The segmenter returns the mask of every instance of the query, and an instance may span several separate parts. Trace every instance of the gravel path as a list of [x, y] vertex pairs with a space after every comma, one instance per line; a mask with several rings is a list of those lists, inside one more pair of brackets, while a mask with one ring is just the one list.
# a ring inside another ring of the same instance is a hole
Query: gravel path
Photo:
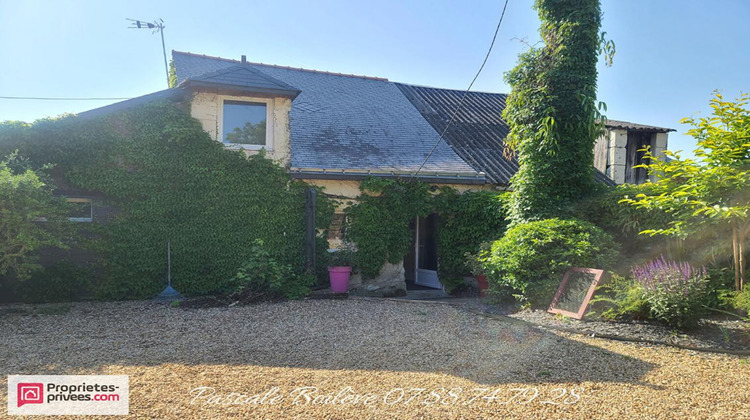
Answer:
[[[351, 299], [339, 301], [312, 300], [240, 307], [185, 310], [143, 302], [73, 304], [58, 310], [53, 306], [37, 309], [0, 307], [0, 374], [130, 374], [131, 404], [132, 418], [399, 418], [539, 418], [750, 419], [750, 361], [741, 357], [700, 353], [666, 347], [623, 343], [542, 330], [521, 320], [498, 320], [475, 314], [448, 305]], [[6, 382], [0, 384], [0, 407], [7, 404]]]

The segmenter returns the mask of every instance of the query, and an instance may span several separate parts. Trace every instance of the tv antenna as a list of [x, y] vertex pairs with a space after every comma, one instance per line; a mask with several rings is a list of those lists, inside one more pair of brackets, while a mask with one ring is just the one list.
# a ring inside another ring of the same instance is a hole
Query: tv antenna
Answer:
[[133, 22], [128, 28], [131, 29], [149, 29], [153, 30], [152, 34], [153, 33], [159, 32], [161, 36], [161, 40], [163, 52], [165, 70], [168, 86], [168, 88], [170, 84], [170, 80], [169, 71], [165, 46], [164, 35], [163, 31], [165, 27], [162, 19], [158, 19], [153, 22], [147, 22], [142, 20], [138, 20], [132, 19], [127, 18], [126, 20]]

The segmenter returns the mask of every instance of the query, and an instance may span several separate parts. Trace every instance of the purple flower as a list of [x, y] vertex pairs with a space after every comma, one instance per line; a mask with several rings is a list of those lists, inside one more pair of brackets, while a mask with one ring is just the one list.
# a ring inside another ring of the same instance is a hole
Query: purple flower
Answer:
[[664, 292], [674, 295], [688, 295], [697, 287], [701, 287], [705, 282], [707, 276], [706, 267], [695, 268], [686, 262], [680, 262], [668, 260], [663, 256], [640, 266], [635, 266], [632, 270], [632, 274], [635, 280], [643, 286], [647, 292]]

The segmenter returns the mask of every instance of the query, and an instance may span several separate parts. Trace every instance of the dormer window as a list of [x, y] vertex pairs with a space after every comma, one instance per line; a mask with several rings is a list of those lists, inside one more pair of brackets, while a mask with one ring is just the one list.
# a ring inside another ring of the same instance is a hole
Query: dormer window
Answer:
[[271, 107], [272, 101], [258, 98], [246, 101], [227, 99], [222, 99], [221, 122], [221, 141], [227, 145], [247, 149], [272, 149], [272, 132], [270, 123], [272, 118]]

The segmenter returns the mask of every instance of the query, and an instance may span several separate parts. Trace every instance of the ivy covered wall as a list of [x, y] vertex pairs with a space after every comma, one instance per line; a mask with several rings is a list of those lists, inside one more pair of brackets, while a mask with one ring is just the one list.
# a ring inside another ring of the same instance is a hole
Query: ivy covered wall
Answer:
[[[65, 189], [95, 191], [106, 197], [94, 205], [112, 206], [118, 210], [107, 224], [92, 226], [97, 236], [86, 245], [100, 255], [93, 292], [97, 297], [111, 299], [132, 299], [153, 296], [163, 288], [166, 276], [166, 240], [172, 240], [172, 275], [175, 288], [187, 294], [204, 294], [220, 291], [246, 259], [255, 239], [261, 239], [274, 259], [302, 270], [304, 259], [303, 250], [305, 191], [308, 186], [302, 182], [292, 180], [285, 170], [262, 155], [247, 157], [241, 152], [227, 150], [219, 143], [211, 140], [200, 124], [183, 109], [172, 104], [158, 103], [97, 119], [81, 119], [74, 117], [40, 121], [32, 125], [6, 123], [0, 126], [0, 152], [4, 155], [15, 149], [35, 162], [54, 164], [49, 174]], [[317, 227], [324, 230], [329, 225], [333, 207], [323, 196], [319, 196]]]
[[413, 236], [408, 224], [417, 217], [438, 213], [437, 233], [438, 278], [449, 292], [464, 282], [462, 277], [470, 272], [465, 264], [467, 253], [476, 253], [481, 243], [498, 239], [504, 232], [506, 225], [506, 193], [487, 191], [470, 191], [459, 194], [456, 190], [449, 187], [437, 188], [424, 183], [372, 178], [362, 182], [360, 195], [354, 204], [346, 210], [350, 223], [347, 229], [347, 238], [357, 244], [358, 262], [364, 278], [375, 278], [386, 261], [393, 264], [401, 262], [408, 253], [414, 249]]

